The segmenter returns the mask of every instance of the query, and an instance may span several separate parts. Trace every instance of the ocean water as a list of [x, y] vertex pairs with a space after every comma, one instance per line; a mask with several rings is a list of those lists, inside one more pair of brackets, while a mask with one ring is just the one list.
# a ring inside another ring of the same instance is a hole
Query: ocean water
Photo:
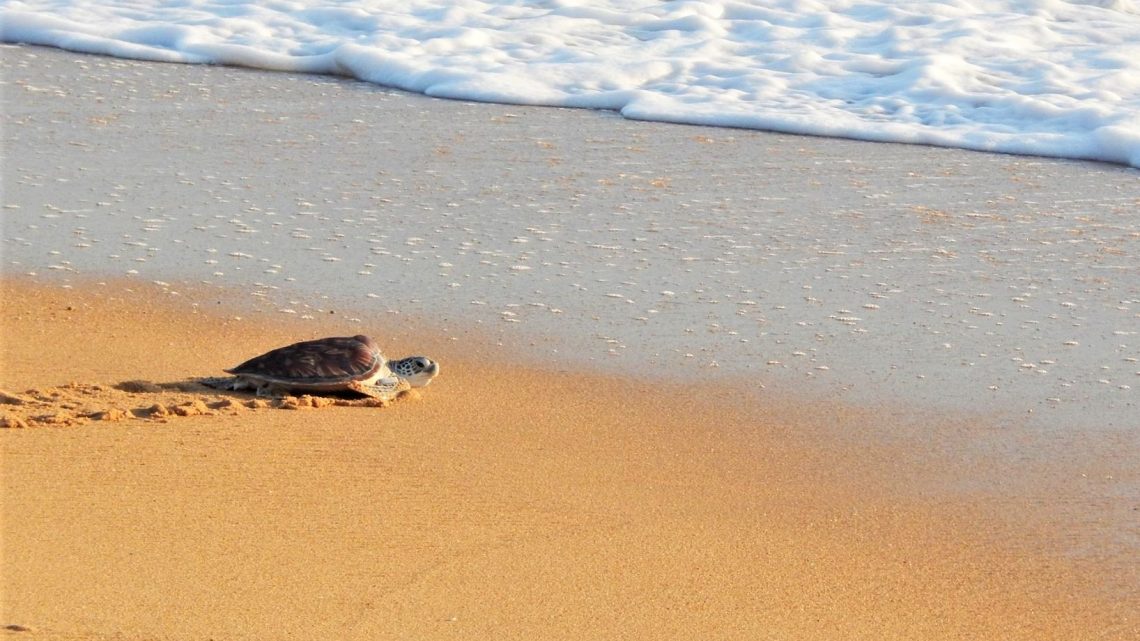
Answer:
[[887, 1], [738, 0], [734, 1], [556, 0], [544, 2], [400, 0], [228, 2], [189, 0], [165, 2], [50, 0], [0, 1], [0, 39], [141, 60], [234, 65], [273, 70], [340, 75], [439, 97], [491, 102], [614, 110], [631, 119], [723, 126], [1111, 162], [1140, 168], [1140, 13], [1134, 0], [951, 0]]

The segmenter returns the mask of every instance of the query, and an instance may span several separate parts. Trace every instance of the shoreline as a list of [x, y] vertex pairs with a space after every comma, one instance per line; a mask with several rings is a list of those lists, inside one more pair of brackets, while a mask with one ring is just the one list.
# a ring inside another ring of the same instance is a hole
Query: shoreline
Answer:
[[[1047, 527], [1059, 506], [1033, 503], [1044, 494], [997, 491], [936, 492], [911, 483], [938, 473], [929, 460], [887, 443], [845, 441], [841, 434], [894, 414], [834, 406], [808, 407], [774, 399], [769, 406], [740, 405], [740, 395], [727, 386], [662, 386], [632, 379], [526, 368], [504, 357], [469, 360], [449, 336], [416, 336], [439, 353], [445, 372], [419, 396], [384, 408], [329, 407], [299, 411], [219, 409], [211, 416], [176, 416], [0, 430], [4, 455], [4, 624], [28, 625], [41, 638], [141, 638], [177, 635], [241, 638], [290, 633], [354, 639], [396, 634], [494, 634], [498, 637], [595, 638], [650, 634], [731, 638], [779, 637], [1080, 639], [1129, 638], [1137, 632], [1135, 568], [1101, 550], [1065, 551]], [[20, 381], [29, 379], [45, 398], [89, 404], [182, 402], [178, 391], [128, 394], [113, 389], [122, 380], [181, 381], [288, 340], [341, 332], [343, 325], [326, 317], [305, 322], [252, 314], [236, 322], [214, 295], [155, 298], [153, 284], [111, 283], [85, 291], [5, 278], [4, 367], [0, 388], [24, 394]], [[77, 345], [73, 338], [92, 325], [110, 329]]]
[[1137, 172], [1078, 162], [1055, 162], [971, 152], [632, 121], [578, 110], [510, 107], [433, 99], [332, 78], [79, 56], [46, 49], [4, 47], [0, 52], [12, 68], [4, 142], [17, 162], [5, 165], [5, 270], [79, 277], [137, 275], [144, 280], [206, 282], [244, 288], [286, 314], [309, 315], [347, 301], [362, 313], [432, 318], [460, 327], [477, 326], [507, 344], [531, 344], [535, 360], [640, 376], [643, 372], [757, 380], [777, 393], [806, 391], [859, 404], [894, 404], [1007, 418], [1012, 430], [1131, 430], [1136, 416], [1135, 278], [1140, 236], [1133, 218]]

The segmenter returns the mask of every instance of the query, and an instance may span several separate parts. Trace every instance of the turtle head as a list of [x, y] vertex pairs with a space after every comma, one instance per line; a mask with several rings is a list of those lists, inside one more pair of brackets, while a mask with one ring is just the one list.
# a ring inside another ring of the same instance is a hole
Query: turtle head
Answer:
[[422, 387], [428, 385], [439, 372], [439, 363], [423, 356], [411, 356], [400, 360], [389, 362], [388, 366], [395, 376], [406, 381], [413, 387]]

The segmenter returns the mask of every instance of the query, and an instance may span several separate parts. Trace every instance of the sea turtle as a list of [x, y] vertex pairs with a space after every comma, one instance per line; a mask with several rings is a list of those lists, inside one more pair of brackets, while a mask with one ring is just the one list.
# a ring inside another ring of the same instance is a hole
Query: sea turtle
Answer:
[[389, 362], [369, 337], [359, 335], [350, 337], [332, 337], [300, 342], [276, 349], [248, 360], [235, 367], [224, 370], [234, 377], [202, 379], [203, 383], [216, 388], [237, 390], [255, 389], [258, 396], [279, 395], [286, 392], [336, 392], [349, 390], [388, 401], [411, 387], [427, 386], [439, 372], [439, 363], [423, 356], [413, 356]]

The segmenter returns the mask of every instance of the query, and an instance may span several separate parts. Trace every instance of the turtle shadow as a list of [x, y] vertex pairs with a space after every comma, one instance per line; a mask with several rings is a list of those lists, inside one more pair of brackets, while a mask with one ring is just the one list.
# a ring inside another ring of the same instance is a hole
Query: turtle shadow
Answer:
[[[227, 414], [234, 415], [249, 410], [282, 409], [288, 410], [315, 409], [337, 406], [348, 407], [388, 407], [395, 399], [380, 399], [348, 390], [301, 394], [259, 395], [254, 391], [234, 390], [229, 387], [233, 377], [194, 377], [175, 381], [159, 382], [138, 379], [123, 381], [113, 386], [117, 390], [144, 398], [155, 399], [159, 402], [129, 410], [135, 418], [164, 418], [172, 416], [185, 416]], [[176, 402], [163, 402], [164, 397]], [[188, 396], [192, 398], [177, 402]], [[398, 398], [407, 395], [402, 393]]]
[[258, 396], [252, 392], [219, 389], [204, 382], [200, 377], [162, 382], [141, 379], [126, 380], [110, 385], [75, 382], [60, 386], [30, 389], [20, 393], [0, 390], [0, 428], [43, 427], [66, 427], [98, 422], [114, 422], [132, 419], [142, 419], [162, 422], [179, 417], [202, 416], [230, 416], [267, 409], [302, 410], [336, 406], [359, 407], [385, 407], [394, 401], [354, 395], [351, 390], [319, 395], [285, 395], [277, 397]]
[[134, 394], [153, 393], [159, 393], [171, 391], [189, 393], [208, 392], [215, 391], [202, 383], [200, 379], [191, 378], [179, 381], [167, 382], [157, 382], [141, 379], [128, 380], [117, 383], [112, 386], [116, 390]]
[[409, 397], [419, 399], [419, 393], [412, 389], [402, 390], [391, 398], [379, 398], [349, 389], [316, 392], [292, 393], [287, 392], [275, 395], [259, 395], [256, 391], [236, 390], [230, 388], [234, 377], [203, 377], [162, 384], [183, 392], [207, 393], [224, 397], [228, 400], [241, 399], [245, 407], [256, 409], [266, 408], [289, 409], [321, 408], [331, 406], [354, 407], [386, 407], [395, 401]]
[[235, 390], [228, 386], [232, 383], [232, 377], [193, 377], [176, 381], [160, 382], [138, 379], [123, 381], [114, 385], [114, 389], [133, 394], [150, 394], [168, 392], [195, 394], [205, 394], [237, 399], [261, 399], [269, 401], [291, 398], [313, 397], [347, 401], [365, 400], [370, 398], [368, 395], [350, 390], [339, 390], [323, 392], [311, 392], [300, 394], [258, 395], [254, 390]]
[[244, 409], [260, 409], [274, 406], [268, 399], [259, 400], [248, 394], [218, 388], [205, 384], [201, 378], [189, 378], [181, 380], [160, 382], [143, 379], [134, 379], [122, 381], [111, 386], [113, 390], [124, 393], [129, 401], [124, 404], [135, 406], [120, 412], [135, 418], [163, 419], [173, 416], [213, 415], [227, 413], [237, 413]]

